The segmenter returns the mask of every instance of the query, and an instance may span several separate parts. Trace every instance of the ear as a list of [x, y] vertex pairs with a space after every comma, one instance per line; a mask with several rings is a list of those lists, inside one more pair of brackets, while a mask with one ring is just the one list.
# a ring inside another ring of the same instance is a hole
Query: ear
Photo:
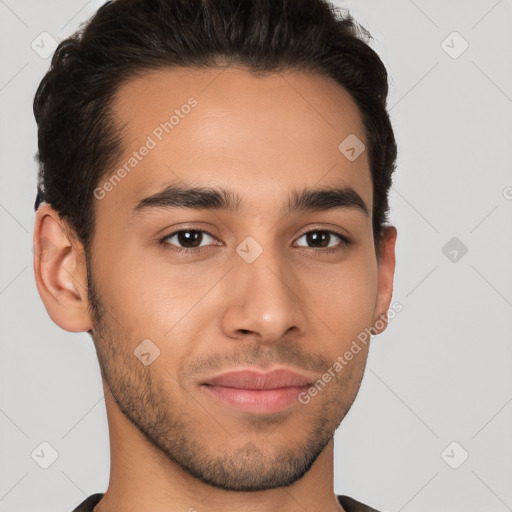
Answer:
[[378, 288], [376, 306], [374, 312], [372, 334], [380, 334], [387, 328], [388, 322], [388, 313], [392, 297], [395, 266], [395, 244], [397, 236], [397, 229], [393, 226], [388, 226], [384, 228], [378, 247], [379, 251], [378, 266]]
[[48, 203], [42, 203], [37, 210], [34, 230], [33, 245], [34, 258], [33, 262], [36, 285], [40, 296], [51, 319], [56, 324], [66, 331], [75, 332], [88, 331], [92, 329], [92, 325], [88, 308], [87, 283], [87, 276], [83, 246], [76, 238], [65, 221], [61, 220], [57, 213]]

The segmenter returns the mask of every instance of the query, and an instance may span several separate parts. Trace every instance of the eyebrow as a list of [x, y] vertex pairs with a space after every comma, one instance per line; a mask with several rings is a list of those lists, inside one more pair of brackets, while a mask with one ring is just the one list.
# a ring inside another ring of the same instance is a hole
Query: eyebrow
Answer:
[[[133, 209], [133, 215], [138, 217], [148, 212], [160, 209], [164, 210], [185, 208], [192, 209], [223, 210], [239, 216], [242, 212], [242, 199], [235, 191], [221, 187], [191, 186], [176, 184], [170, 184], [160, 191], [139, 201]], [[336, 209], [355, 209], [368, 216], [368, 210], [362, 198], [351, 186], [341, 186], [325, 187], [314, 189], [292, 190], [285, 209], [282, 213], [286, 215], [292, 213], [310, 211], [324, 211]]]

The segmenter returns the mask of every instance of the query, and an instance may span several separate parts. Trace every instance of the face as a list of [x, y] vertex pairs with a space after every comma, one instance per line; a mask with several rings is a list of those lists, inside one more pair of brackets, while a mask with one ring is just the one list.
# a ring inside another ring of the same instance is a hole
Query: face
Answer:
[[[260, 490], [289, 485], [305, 474], [327, 444], [357, 395], [367, 356], [367, 344], [340, 370], [332, 369], [362, 331], [369, 328], [390, 303], [388, 247], [380, 264], [376, 259], [372, 226], [372, 184], [367, 151], [350, 161], [337, 146], [352, 133], [366, 145], [363, 123], [355, 103], [339, 85], [321, 76], [296, 72], [256, 79], [241, 69], [157, 71], [123, 85], [115, 99], [112, 110], [124, 126], [124, 158], [115, 169], [117, 179], [99, 182], [95, 198], [96, 230], [88, 263], [92, 332], [103, 376], [121, 411], [153, 445], [189, 474], [216, 487], [232, 490]], [[332, 378], [306, 402], [297, 398], [312, 386], [288, 388], [286, 392], [231, 392], [204, 384], [223, 372], [250, 368], [262, 372], [284, 367], [302, 375], [312, 384], [329, 372]]]

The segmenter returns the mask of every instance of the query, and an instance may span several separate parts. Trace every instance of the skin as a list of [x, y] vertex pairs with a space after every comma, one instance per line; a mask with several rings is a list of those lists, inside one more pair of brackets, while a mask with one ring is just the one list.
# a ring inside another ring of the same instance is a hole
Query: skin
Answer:
[[[96, 227], [90, 262], [69, 227], [48, 204], [41, 204], [36, 216], [34, 242], [38, 247], [53, 243], [50, 258], [33, 258], [37, 289], [53, 322], [69, 332], [91, 332], [102, 372], [111, 444], [111, 476], [108, 490], [94, 511], [257, 511], [341, 511], [333, 490], [333, 434], [354, 401], [362, 379], [368, 351], [368, 344], [307, 404], [296, 403], [276, 414], [258, 414], [239, 411], [206, 395], [199, 385], [205, 378], [234, 368], [286, 366], [319, 380], [360, 333], [385, 317], [392, 297], [396, 228], [387, 226], [380, 243], [381, 258], [376, 257], [371, 219], [373, 192], [367, 151], [351, 162], [337, 148], [351, 132], [366, 142], [361, 116], [351, 96], [335, 82], [319, 75], [295, 71], [255, 78], [240, 68], [222, 70], [158, 70], [123, 84], [113, 103], [114, 114], [126, 125], [123, 134], [126, 159], [142, 145], [155, 128], [193, 95], [199, 104], [103, 199], [95, 199]], [[242, 213], [207, 209], [158, 209], [133, 218], [133, 206], [170, 183], [229, 187], [241, 196]], [[354, 208], [281, 214], [291, 191], [342, 184], [352, 187], [362, 198], [370, 215]], [[160, 239], [183, 227], [207, 231], [200, 243], [204, 252], [183, 254], [168, 249], [181, 247], [177, 236], [160, 244]], [[329, 255], [302, 235], [323, 230], [344, 234], [352, 243], [344, 246], [334, 233], [328, 244], [341, 249]], [[143, 339], [151, 339], [161, 354], [147, 367], [133, 353]], [[248, 264], [235, 250], [250, 235], [264, 250], [254, 262]], [[92, 276], [87, 281], [87, 264]]]

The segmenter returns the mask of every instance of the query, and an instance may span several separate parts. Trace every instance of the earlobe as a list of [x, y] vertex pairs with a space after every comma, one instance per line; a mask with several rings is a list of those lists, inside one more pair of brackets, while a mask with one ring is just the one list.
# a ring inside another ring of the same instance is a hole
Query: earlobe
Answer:
[[387, 328], [388, 322], [388, 317], [387, 313], [389, 309], [392, 297], [395, 266], [395, 246], [397, 235], [397, 229], [393, 226], [385, 226], [379, 245], [380, 255], [378, 262], [378, 288], [376, 306], [373, 319], [372, 332], [375, 334], [379, 334]]
[[33, 240], [33, 262], [36, 285], [40, 296], [51, 319], [64, 330], [72, 332], [89, 331], [92, 327], [88, 310], [87, 277], [84, 252], [82, 244], [74, 237], [66, 224], [49, 204], [44, 203], [37, 209]]

